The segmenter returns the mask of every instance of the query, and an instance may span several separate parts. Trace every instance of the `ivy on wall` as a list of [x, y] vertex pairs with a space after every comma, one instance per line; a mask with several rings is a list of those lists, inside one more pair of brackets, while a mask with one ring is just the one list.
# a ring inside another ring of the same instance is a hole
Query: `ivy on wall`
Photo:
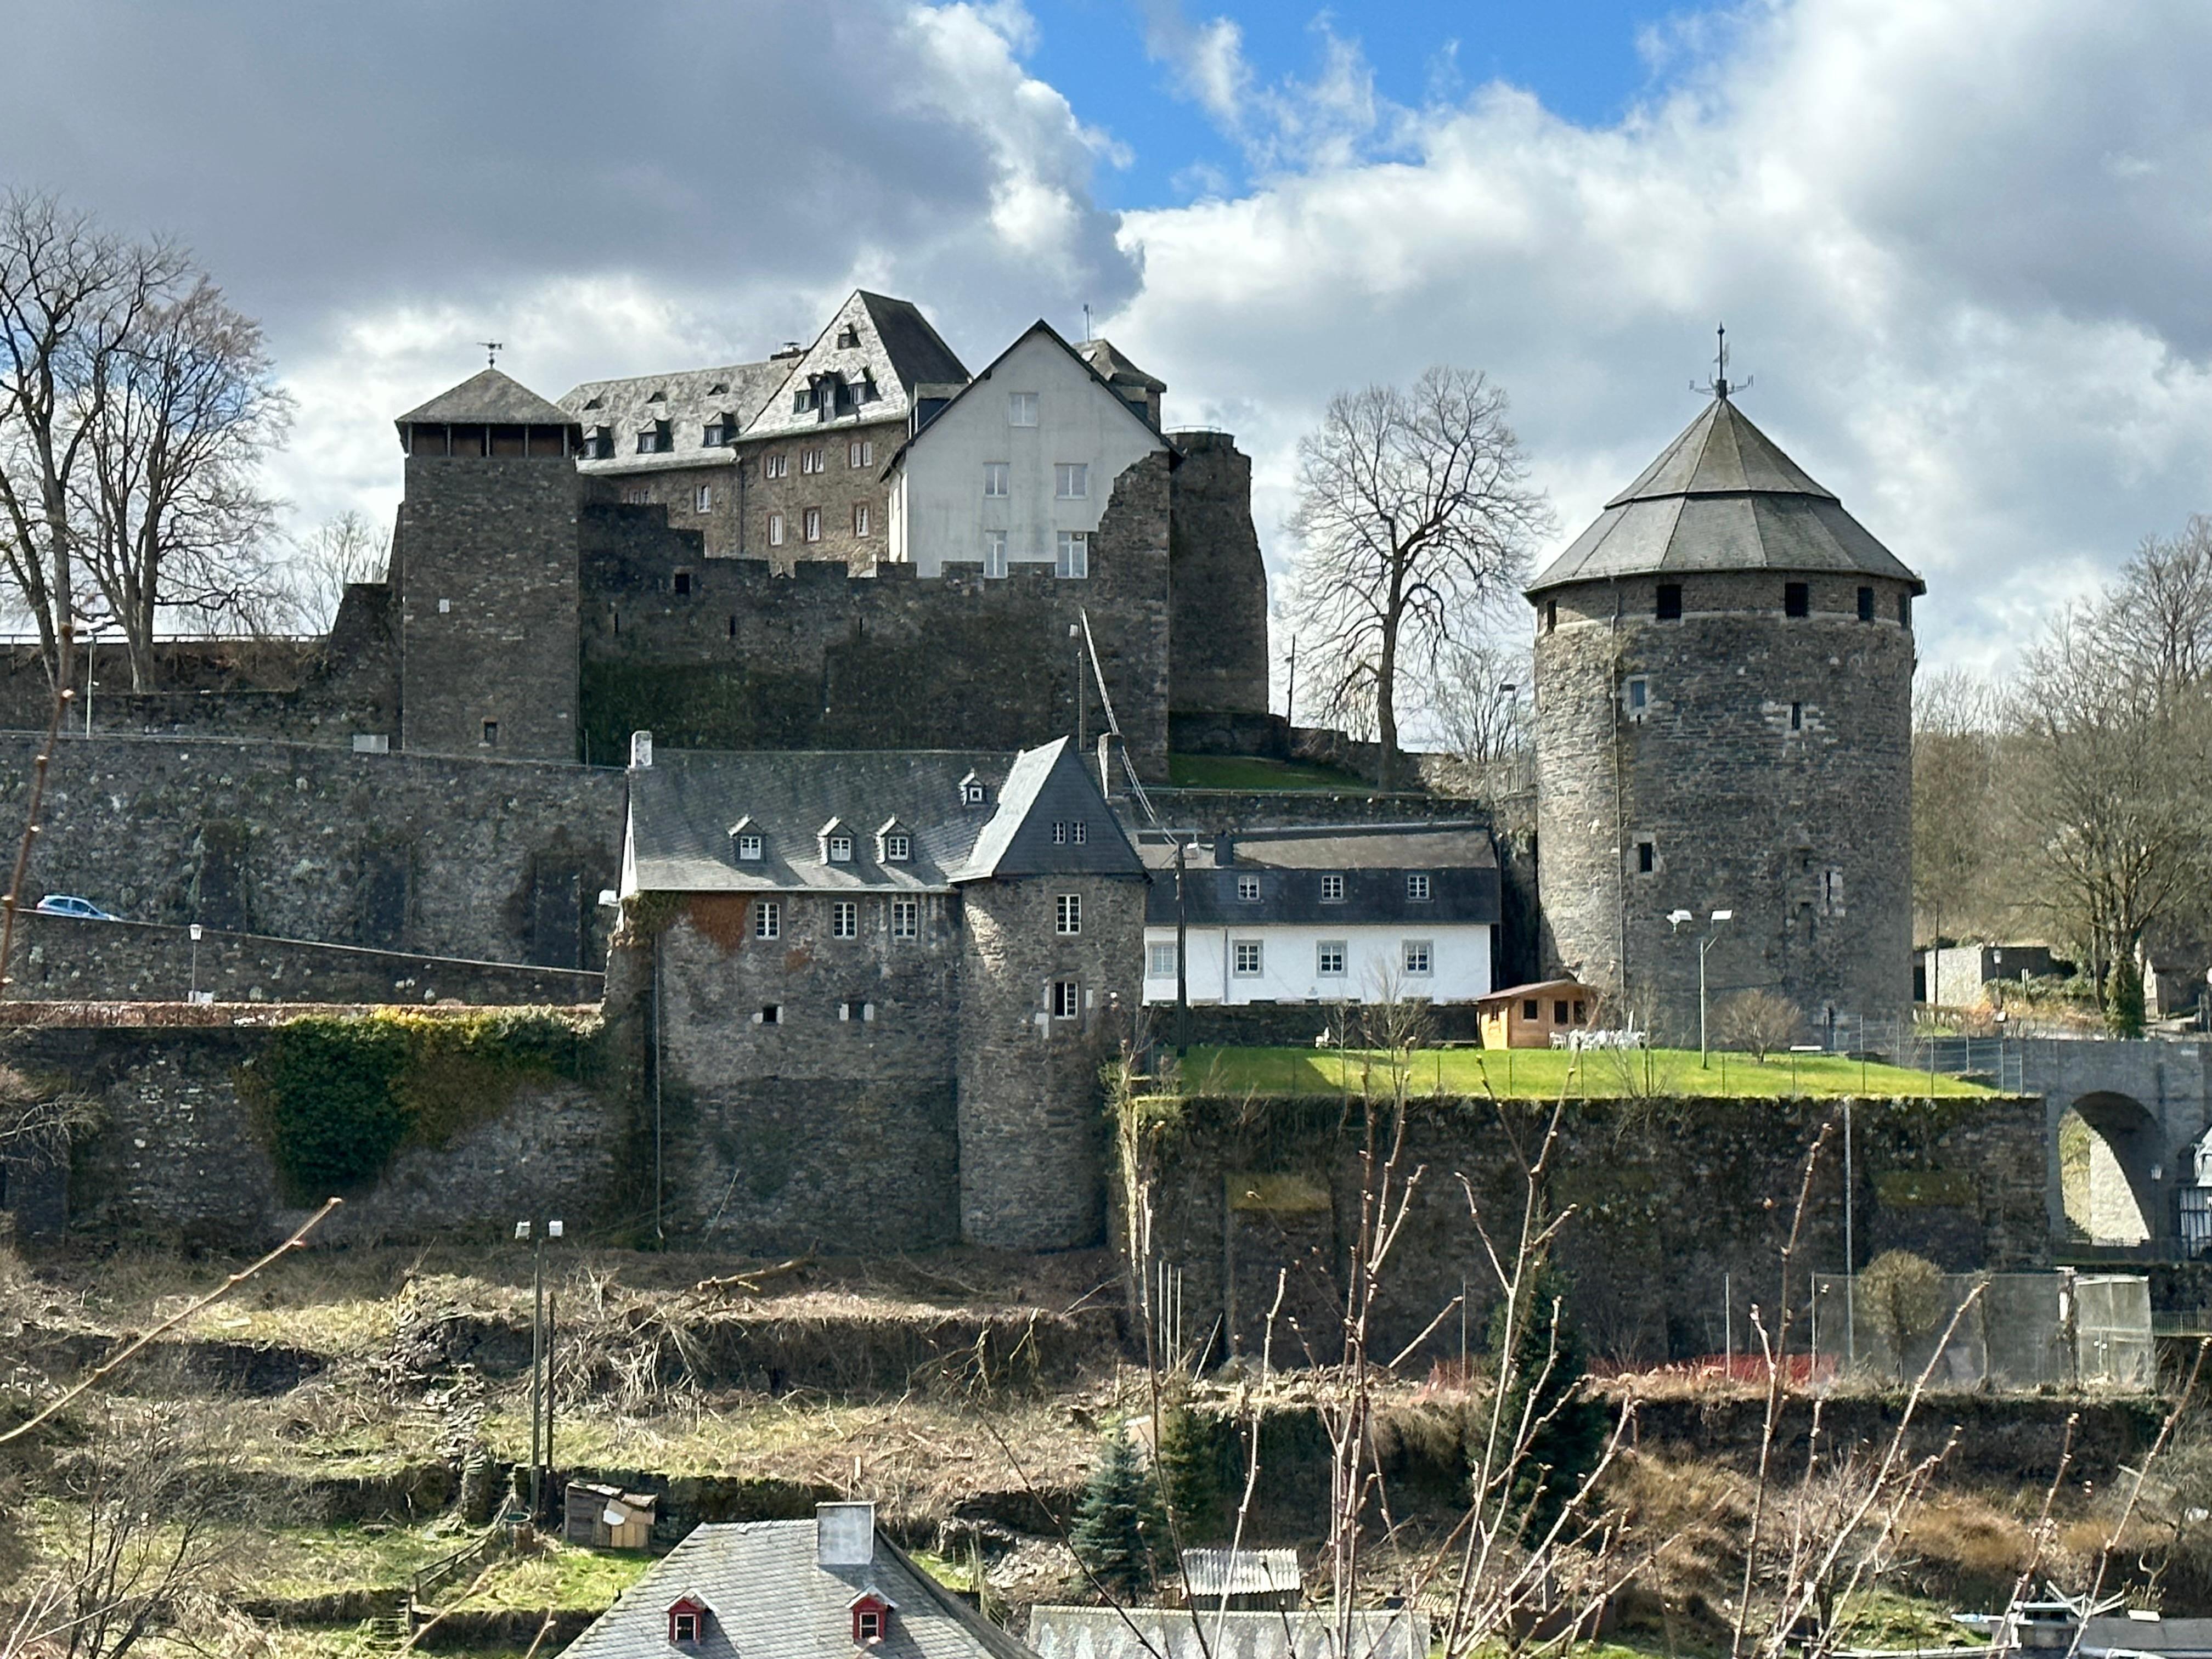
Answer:
[[600, 1022], [595, 1018], [528, 1009], [472, 1010], [451, 1013], [386, 1008], [363, 1016], [314, 1015], [289, 1021], [243, 1069], [240, 1082], [254, 1110], [289, 1201], [303, 1205], [373, 1185], [398, 1152], [409, 1146], [441, 1146], [460, 1131], [501, 1115], [524, 1080], [589, 1080], [598, 1072]]

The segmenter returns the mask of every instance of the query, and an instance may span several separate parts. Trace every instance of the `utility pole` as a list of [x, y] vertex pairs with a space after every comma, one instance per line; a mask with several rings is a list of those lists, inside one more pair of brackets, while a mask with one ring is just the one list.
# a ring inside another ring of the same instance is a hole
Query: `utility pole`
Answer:
[[1187, 943], [1188, 932], [1185, 883], [1187, 838], [1178, 831], [1176, 837], [1176, 941], [1177, 988], [1176, 998], [1177, 1019], [1176, 1042], [1178, 1059], [1187, 1052], [1189, 1038], [1189, 1004], [1188, 994]]
[[548, 1323], [544, 1272], [544, 1248], [545, 1240], [562, 1237], [563, 1224], [559, 1219], [548, 1220], [541, 1230], [526, 1219], [516, 1223], [514, 1237], [532, 1242], [533, 1261], [533, 1309], [531, 1394], [531, 1455], [529, 1501], [533, 1522], [544, 1515], [544, 1484], [550, 1473], [552, 1411], [550, 1370], [551, 1333]]

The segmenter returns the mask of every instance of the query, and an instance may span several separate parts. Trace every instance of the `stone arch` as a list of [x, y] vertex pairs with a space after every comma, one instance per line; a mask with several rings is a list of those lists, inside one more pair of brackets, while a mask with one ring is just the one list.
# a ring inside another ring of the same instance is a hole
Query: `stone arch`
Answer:
[[2164, 1136], [2157, 1116], [2130, 1096], [2109, 1091], [2094, 1091], [2078, 1097], [2054, 1125], [2053, 1149], [2064, 1218], [2070, 1229], [2094, 1244], [2148, 1245], [2172, 1231], [2166, 1212]]

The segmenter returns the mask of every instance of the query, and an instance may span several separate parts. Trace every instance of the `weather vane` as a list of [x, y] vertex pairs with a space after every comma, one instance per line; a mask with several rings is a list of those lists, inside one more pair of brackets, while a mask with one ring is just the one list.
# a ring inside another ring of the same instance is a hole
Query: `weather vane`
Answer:
[[486, 349], [488, 354], [488, 367], [496, 368], [496, 353], [503, 348], [503, 343], [494, 341], [483, 341], [477, 343]]
[[1727, 399], [1731, 391], [1747, 389], [1754, 383], [1748, 377], [1733, 387], [1727, 377], [1728, 356], [1725, 325], [1717, 327], [1716, 374], [1712, 382], [1704, 386], [1692, 386], [1691, 390], [1723, 400]]

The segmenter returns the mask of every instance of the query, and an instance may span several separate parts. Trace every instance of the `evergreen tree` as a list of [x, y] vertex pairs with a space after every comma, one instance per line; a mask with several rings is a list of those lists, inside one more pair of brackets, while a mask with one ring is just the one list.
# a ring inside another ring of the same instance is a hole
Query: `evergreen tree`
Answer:
[[1107, 1591], [1131, 1599], [1152, 1589], [1159, 1577], [1160, 1559], [1167, 1550], [1167, 1530], [1154, 1483], [1129, 1435], [1117, 1431], [1108, 1434], [1103, 1454], [1085, 1487], [1070, 1540], [1079, 1558]]
[[1164, 1410], [1161, 1420], [1160, 1480], [1180, 1541], [1186, 1547], [1220, 1540], [1227, 1535], [1229, 1482], [1224, 1477], [1230, 1439], [1221, 1417], [1196, 1412], [1179, 1403]]
[[1519, 1431], [1524, 1408], [1537, 1426], [1513, 1486], [1516, 1502], [1530, 1504], [1529, 1530], [1539, 1536], [1548, 1528], [1602, 1454], [1608, 1428], [1601, 1404], [1578, 1397], [1587, 1370], [1587, 1351], [1578, 1334], [1564, 1315], [1564, 1282], [1553, 1268], [1543, 1265], [1531, 1275], [1528, 1295], [1510, 1330], [1502, 1301], [1492, 1317], [1488, 1342], [1495, 1374], [1509, 1389], [1500, 1427], [1501, 1452]]
[[2106, 1018], [2108, 1030], [2116, 1037], [2141, 1038], [2144, 1033], [2146, 1014], [2144, 989], [2140, 970], [2132, 952], [2124, 952], [2115, 957], [2107, 977]]

